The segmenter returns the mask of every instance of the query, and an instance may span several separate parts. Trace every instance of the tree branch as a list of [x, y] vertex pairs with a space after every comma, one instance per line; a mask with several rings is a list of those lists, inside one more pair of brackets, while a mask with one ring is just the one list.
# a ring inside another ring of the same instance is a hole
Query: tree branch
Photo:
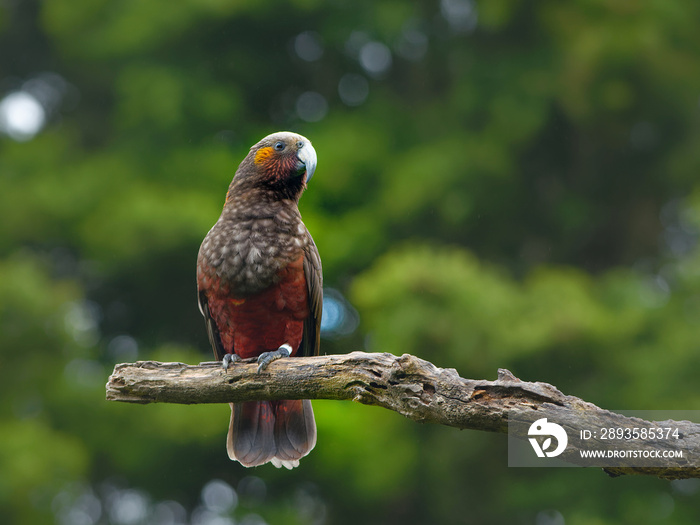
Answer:
[[[651, 439], [654, 449], [672, 452], [683, 451], [683, 458], [664, 459], [664, 465], [641, 463], [637, 458], [605, 469], [612, 476], [627, 474], [650, 475], [667, 479], [700, 478], [700, 425], [686, 421], [651, 422], [614, 413], [572, 396], [565, 395], [548, 383], [520, 381], [505, 369], [499, 369], [496, 381], [463, 379], [454, 369], [441, 369], [428, 362], [408, 354], [400, 356], [355, 352], [348, 354], [275, 360], [263, 373], [257, 373], [257, 364], [248, 362], [236, 363], [224, 372], [220, 362], [209, 362], [194, 366], [181, 363], [144, 362], [117, 364], [107, 384], [107, 400], [137, 403], [161, 402], [186, 404], [239, 402], [254, 400], [306, 399], [350, 400], [395, 411], [417, 422], [441, 424], [458, 428], [506, 433], [511, 423], [509, 436], [527, 440], [530, 424], [537, 419], [546, 418], [565, 427], [570, 444], [560, 458], [572, 464], [591, 465], [591, 460], [581, 460], [580, 449], [610, 449], [611, 442], [598, 434], [582, 443], [570, 437], [580, 435], [581, 430], [620, 428], [656, 429], [663, 428], [678, 429], [678, 439]], [[633, 440], [622, 446], [629, 450], [639, 449], [640, 442]]]

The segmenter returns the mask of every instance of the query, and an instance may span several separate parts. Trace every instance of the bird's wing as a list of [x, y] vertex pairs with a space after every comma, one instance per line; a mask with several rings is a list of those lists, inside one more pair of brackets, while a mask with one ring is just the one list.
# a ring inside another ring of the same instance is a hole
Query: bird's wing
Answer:
[[198, 294], [199, 309], [204, 317], [208, 336], [216, 360], [222, 360], [226, 352], [222, 343], [218, 328], [210, 313], [208, 301], [204, 291], [200, 290]]
[[320, 328], [322, 312], [323, 290], [321, 260], [316, 246], [311, 237], [308, 233], [309, 242], [304, 254], [304, 262], [303, 267], [308, 290], [309, 314], [304, 323], [304, 328], [302, 341], [297, 355], [302, 356], [311, 356], [319, 354], [320, 340]]

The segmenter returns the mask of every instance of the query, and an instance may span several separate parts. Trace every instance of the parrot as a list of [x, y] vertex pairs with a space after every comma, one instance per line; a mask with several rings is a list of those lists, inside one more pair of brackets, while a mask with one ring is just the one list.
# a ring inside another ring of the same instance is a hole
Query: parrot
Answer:
[[[197, 260], [198, 304], [216, 360], [220, 360], [224, 369], [243, 359], [256, 358], [260, 374], [273, 360], [295, 356], [311, 356], [319, 354], [322, 305], [322, 271], [319, 253], [298, 209], [299, 199], [316, 169], [317, 155], [310, 141], [302, 135], [284, 131], [268, 135], [253, 146], [238, 167], [230, 184], [220, 217], [205, 237], [200, 247]], [[294, 468], [315, 447], [317, 430], [310, 400], [231, 402], [231, 416], [227, 439], [228, 457], [247, 468], [270, 463], [276, 467]]]

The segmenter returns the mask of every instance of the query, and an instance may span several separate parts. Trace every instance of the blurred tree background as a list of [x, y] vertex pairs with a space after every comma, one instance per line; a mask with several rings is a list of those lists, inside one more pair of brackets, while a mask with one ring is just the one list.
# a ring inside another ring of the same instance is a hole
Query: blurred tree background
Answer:
[[322, 352], [377, 351], [414, 354], [472, 378], [494, 378], [498, 367], [507, 367], [522, 379], [549, 381], [564, 391], [610, 409], [698, 409], [700, 357], [700, 38], [700, 4], [695, 0], [639, 2], [632, 0], [517, 1], [509, 0], [332, 1], [156, 0], [10, 0], [0, 3], [0, 423], [0, 522], [11, 524], [186, 524], [515, 523], [545, 525], [700, 523], [700, 480], [610, 479], [596, 469], [508, 469], [505, 436], [418, 425], [389, 412], [350, 403], [316, 402], [319, 444], [294, 472], [242, 468], [225, 457], [228, 406], [130, 406], [104, 402], [104, 384], [115, 363], [140, 359], [196, 362], [212, 359], [195, 298], [194, 266], [200, 241], [217, 218], [231, 176], [250, 146], [267, 133], [288, 128], [310, 137], [319, 155], [319, 168], [300, 206], [323, 259], [327, 290]]

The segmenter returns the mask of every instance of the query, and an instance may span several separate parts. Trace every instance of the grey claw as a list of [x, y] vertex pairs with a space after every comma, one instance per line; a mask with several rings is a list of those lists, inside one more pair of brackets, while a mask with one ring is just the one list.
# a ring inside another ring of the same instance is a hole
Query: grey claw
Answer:
[[283, 357], [289, 357], [291, 354], [291, 347], [287, 344], [282, 344], [278, 349], [274, 351], [264, 352], [259, 356], [257, 360], [258, 364], [258, 373], [264, 371], [270, 363], [274, 361]]
[[224, 370], [227, 370], [231, 364], [241, 361], [241, 357], [234, 353], [229, 353], [225, 354], [222, 360], [222, 366]]

